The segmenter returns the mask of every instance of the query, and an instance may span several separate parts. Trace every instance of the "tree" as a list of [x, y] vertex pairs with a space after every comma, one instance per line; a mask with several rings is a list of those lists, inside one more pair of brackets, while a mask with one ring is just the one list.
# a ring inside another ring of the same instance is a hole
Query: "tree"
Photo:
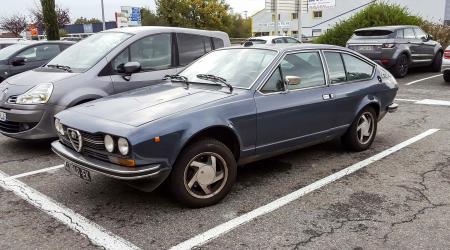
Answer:
[[157, 14], [161, 21], [171, 26], [196, 28], [203, 29], [210, 29], [225, 30], [229, 22], [228, 15], [229, 6], [225, 2], [224, 0], [156, 0]]
[[[31, 14], [31, 18], [33, 21], [36, 27], [40, 30], [44, 30], [45, 28], [44, 22], [43, 11], [41, 6], [36, 6], [36, 8], [30, 10]], [[71, 22], [69, 10], [56, 6], [56, 11], [58, 27], [61, 29], [64, 28], [65, 25], [70, 23]]]
[[141, 8], [141, 22], [143, 26], [162, 26], [167, 25], [162, 21], [164, 20], [160, 19], [156, 12], [146, 8]]
[[27, 28], [27, 24], [26, 17], [22, 15], [17, 14], [10, 17], [4, 17], [0, 18], [0, 29], [3, 30], [7, 31], [13, 34], [18, 37], [19, 37], [22, 32]]
[[77, 19], [76, 19], [74, 23], [75, 24], [87, 24], [102, 23], [102, 21], [96, 18], [86, 19], [88, 18], [81, 17]]
[[60, 40], [58, 22], [56, 9], [55, 4], [55, 0], [41, 0], [41, 2], [43, 13], [43, 19], [47, 37], [48, 40]]

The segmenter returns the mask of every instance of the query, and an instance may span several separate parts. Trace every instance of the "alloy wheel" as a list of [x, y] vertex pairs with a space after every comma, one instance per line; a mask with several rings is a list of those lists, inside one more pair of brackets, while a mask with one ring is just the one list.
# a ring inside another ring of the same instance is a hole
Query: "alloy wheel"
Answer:
[[184, 176], [184, 185], [189, 194], [196, 198], [205, 199], [212, 197], [219, 193], [224, 187], [228, 178], [228, 167], [225, 160], [218, 154], [211, 152], [206, 152], [197, 155], [189, 162], [185, 169]]
[[371, 113], [369, 112], [364, 112], [360, 117], [358, 121], [357, 130], [357, 136], [359, 143], [360, 143], [364, 145], [370, 142], [372, 138], [374, 130], [374, 126], [375, 122], [373, 117]]

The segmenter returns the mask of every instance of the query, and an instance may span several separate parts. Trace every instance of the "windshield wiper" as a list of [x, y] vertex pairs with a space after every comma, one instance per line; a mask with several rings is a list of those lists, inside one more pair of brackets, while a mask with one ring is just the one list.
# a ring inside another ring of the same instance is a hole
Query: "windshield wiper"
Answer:
[[63, 65], [55, 64], [57, 65], [47, 65], [47, 67], [55, 68], [63, 70], [71, 73], [72, 71], [71, 67]]
[[177, 74], [175, 75], [166, 75], [163, 79], [163, 80], [167, 80], [170, 79], [172, 81], [181, 82], [185, 83], [188, 88], [190, 83], [187, 77]]
[[213, 82], [217, 82], [222, 84], [226, 86], [230, 89], [230, 92], [233, 92], [233, 87], [229, 82], [228, 84], [227, 80], [221, 77], [210, 74], [198, 74], [196, 77], [203, 80], [208, 80]]

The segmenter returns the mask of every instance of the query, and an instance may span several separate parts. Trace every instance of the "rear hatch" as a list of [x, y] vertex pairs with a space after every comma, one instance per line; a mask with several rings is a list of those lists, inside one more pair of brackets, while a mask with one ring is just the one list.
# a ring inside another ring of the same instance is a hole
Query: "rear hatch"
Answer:
[[347, 43], [347, 47], [364, 55], [373, 60], [378, 60], [382, 59], [382, 48], [383, 44], [388, 43], [394, 43], [395, 32], [391, 30], [379, 29], [359, 29], [361, 30], [356, 30], [351, 38]]

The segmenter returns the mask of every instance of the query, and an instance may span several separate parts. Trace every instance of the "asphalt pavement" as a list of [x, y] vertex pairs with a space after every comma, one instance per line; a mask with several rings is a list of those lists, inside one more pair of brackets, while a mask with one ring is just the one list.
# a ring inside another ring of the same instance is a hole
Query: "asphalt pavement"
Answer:
[[[214, 249], [416, 249], [450, 249], [450, 243], [450, 144], [450, 86], [439, 74], [418, 70], [399, 80], [398, 112], [388, 115], [379, 123], [377, 137], [371, 149], [361, 153], [347, 152], [337, 140], [240, 167], [237, 182], [232, 191], [219, 205], [200, 209], [187, 209], [172, 201], [163, 187], [149, 194], [137, 191], [120, 182], [93, 173], [93, 183], [88, 183], [68, 173], [60, 166], [63, 162], [51, 152], [49, 142], [24, 142], [0, 136], [0, 249], [75, 249], [114, 248], [123, 243], [130, 248], [155, 249], [182, 248], [196, 242], [197, 248]], [[362, 167], [343, 175], [339, 174], [356, 167]], [[402, 143], [418, 136], [417, 140], [407, 144]]]

